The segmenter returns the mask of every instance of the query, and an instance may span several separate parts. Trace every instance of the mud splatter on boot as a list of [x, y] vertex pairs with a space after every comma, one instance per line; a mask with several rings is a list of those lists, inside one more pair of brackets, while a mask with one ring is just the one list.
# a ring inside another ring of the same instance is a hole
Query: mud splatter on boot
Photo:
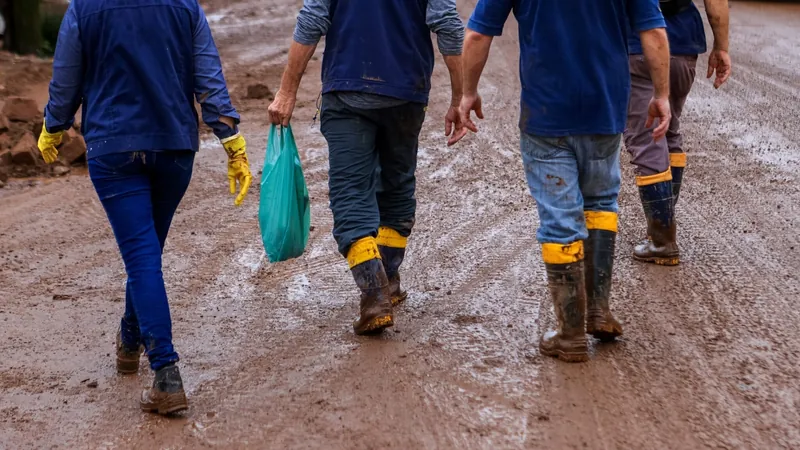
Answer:
[[[587, 299], [587, 333], [604, 342], [610, 342], [623, 334], [622, 326], [612, 315], [610, 309], [610, 299], [612, 280], [613, 262], [616, 237], [616, 213], [606, 213], [615, 215], [613, 230], [599, 229], [588, 229], [589, 236], [584, 245], [585, 257], [585, 280]], [[587, 226], [591, 223], [587, 219]]]
[[396, 231], [387, 227], [380, 227], [376, 240], [389, 284], [389, 293], [391, 300], [392, 306], [396, 306], [405, 301], [408, 295], [401, 287], [401, 281], [399, 273], [399, 269], [403, 262], [407, 243], [407, 238], [402, 236]]
[[673, 206], [677, 204], [681, 188], [686, 165], [686, 153], [670, 153], [670, 161], [672, 180]]
[[150, 412], [157, 413], [161, 415], [167, 415], [188, 409], [188, 404], [178, 366], [171, 365], [160, 369], [156, 372], [153, 383], [153, 387], [143, 392], [140, 404], [141, 409], [146, 412]]
[[122, 332], [121, 327], [118, 331], [116, 338], [116, 367], [119, 374], [133, 374], [138, 373], [141, 355], [144, 351], [144, 347], [140, 345], [136, 350], [130, 350], [123, 345], [121, 333]]
[[588, 341], [585, 332], [586, 292], [584, 282], [584, 269], [582, 243], [578, 242], [562, 248], [580, 247], [568, 250], [576, 261], [560, 264], [546, 262], [563, 258], [548, 258], [545, 249], [545, 263], [548, 279], [548, 284], [558, 323], [558, 329], [544, 334], [541, 339], [539, 346], [540, 352], [547, 356], [555, 357], [566, 362], [584, 362], [589, 360], [588, 347]]

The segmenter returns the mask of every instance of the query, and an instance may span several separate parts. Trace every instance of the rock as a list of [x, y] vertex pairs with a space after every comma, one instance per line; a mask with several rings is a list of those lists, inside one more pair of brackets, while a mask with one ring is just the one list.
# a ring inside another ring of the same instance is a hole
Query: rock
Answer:
[[7, 118], [7, 117], [0, 115], [0, 132], [4, 132], [8, 130], [9, 128], [9, 122]]
[[4, 150], [0, 151], [0, 167], [4, 167], [9, 166], [12, 164], [13, 157], [12, 156], [12, 152], [9, 150]]
[[43, 118], [40, 117], [38, 118], [32, 122], [31, 130], [38, 142], [38, 140], [41, 134], [43, 127]]
[[11, 121], [24, 122], [32, 122], [40, 118], [43, 114], [43, 112], [39, 110], [36, 101], [30, 98], [16, 97], [10, 97], [6, 99], [3, 110], [3, 114]]
[[13, 164], [23, 166], [35, 166], [38, 161], [37, 155], [38, 153], [38, 149], [36, 141], [32, 134], [26, 133], [11, 151]]
[[68, 174], [71, 170], [71, 168], [59, 162], [56, 162], [54, 166], [52, 168], [52, 174], [59, 177]]
[[0, 187], [4, 187], [6, 182], [8, 181], [9, 177], [8, 169], [5, 167], [0, 167]]
[[13, 143], [10, 135], [3, 133], [5, 134], [0, 134], [0, 151], [12, 149]]
[[85, 156], [87, 149], [84, 139], [73, 130], [68, 130], [64, 135], [61, 146], [59, 148], [59, 160], [68, 165], [85, 160]]
[[273, 94], [269, 87], [260, 83], [251, 85], [247, 87], [247, 99], [259, 99], [272, 98]]

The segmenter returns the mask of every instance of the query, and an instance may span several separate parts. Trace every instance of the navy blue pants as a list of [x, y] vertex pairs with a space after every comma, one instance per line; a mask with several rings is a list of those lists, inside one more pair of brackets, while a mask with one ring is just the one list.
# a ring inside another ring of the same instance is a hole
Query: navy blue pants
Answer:
[[162, 271], [162, 252], [174, 214], [185, 193], [191, 179], [195, 153], [191, 151], [169, 151], [159, 152], [146, 151], [110, 154], [89, 159], [90, 177], [108, 217], [125, 265], [127, 276], [125, 312], [121, 322], [123, 345], [131, 351], [144, 344], [152, 369], [156, 370], [179, 361], [179, 357], [173, 348], [170, 311]]
[[415, 193], [418, 138], [425, 115], [425, 104], [409, 103], [389, 108], [373, 109], [354, 108], [339, 99], [336, 94], [325, 94], [322, 99], [321, 118], [321, 130], [328, 143], [330, 164], [329, 177], [330, 205], [334, 218], [333, 232], [340, 252], [345, 256], [353, 243], [366, 236], [376, 236], [379, 226], [390, 227], [406, 237], [410, 235], [415, 221], [416, 203]]

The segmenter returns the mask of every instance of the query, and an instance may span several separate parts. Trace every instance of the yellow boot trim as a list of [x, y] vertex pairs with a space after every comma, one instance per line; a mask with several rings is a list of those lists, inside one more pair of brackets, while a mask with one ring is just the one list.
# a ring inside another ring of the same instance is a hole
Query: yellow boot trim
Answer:
[[668, 169], [667, 171], [657, 174], [646, 176], [637, 176], [636, 179], [637, 186], [641, 187], [655, 184], [666, 181], [672, 181], [672, 175], [671, 170]]
[[571, 244], [546, 243], [542, 245], [542, 249], [543, 259], [546, 264], [568, 264], [584, 260], [583, 241], [578, 241]]
[[403, 237], [400, 233], [393, 229], [388, 227], [380, 226], [378, 232], [377, 240], [377, 245], [385, 247], [396, 248], [406, 248], [408, 239], [407, 237]]
[[381, 259], [375, 237], [368, 236], [359, 240], [353, 244], [348, 252], [347, 259], [351, 269], [356, 266], [372, 259]]
[[682, 168], [686, 167], [687, 162], [687, 158], [686, 153], [669, 153], [670, 161], [670, 167]]
[[613, 212], [599, 211], [585, 211], [584, 213], [586, 221], [586, 227], [590, 230], [603, 230], [615, 232], [618, 232], [618, 214]]

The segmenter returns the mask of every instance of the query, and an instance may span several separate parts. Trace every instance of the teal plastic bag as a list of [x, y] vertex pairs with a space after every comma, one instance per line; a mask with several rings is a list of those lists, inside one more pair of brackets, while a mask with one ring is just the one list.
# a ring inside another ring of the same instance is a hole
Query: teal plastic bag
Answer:
[[261, 181], [259, 213], [259, 223], [263, 244], [270, 261], [273, 263], [294, 258], [303, 254], [308, 241], [310, 226], [310, 201], [296, 144], [290, 127], [279, 127], [272, 125], [270, 129]]

